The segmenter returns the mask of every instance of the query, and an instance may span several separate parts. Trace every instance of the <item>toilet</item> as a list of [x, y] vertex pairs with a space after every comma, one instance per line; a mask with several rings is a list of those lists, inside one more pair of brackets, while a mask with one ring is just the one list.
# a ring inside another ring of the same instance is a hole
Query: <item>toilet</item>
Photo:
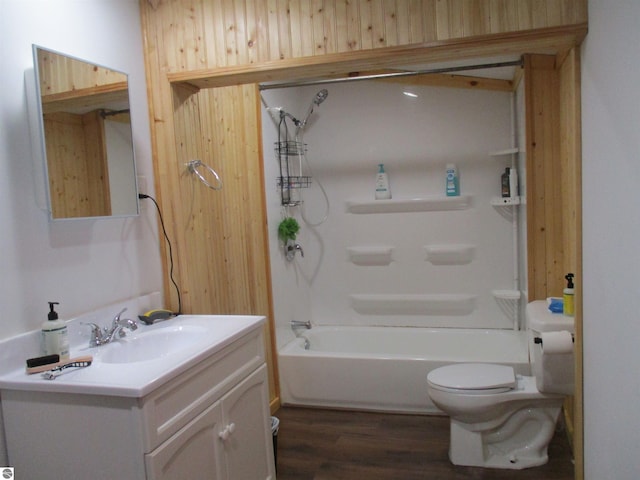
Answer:
[[521, 469], [543, 465], [548, 461], [547, 448], [552, 437], [565, 397], [574, 392], [574, 360], [572, 338], [574, 331], [573, 318], [549, 312], [546, 301], [533, 301], [526, 306], [529, 354], [532, 376], [517, 375], [511, 366], [485, 363], [458, 363], [434, 369], [427, 375], [428, 393], [435, 406], [450, 416], [450, 441], [449, 456], [452, 463], [456, 465], [511, 469]]

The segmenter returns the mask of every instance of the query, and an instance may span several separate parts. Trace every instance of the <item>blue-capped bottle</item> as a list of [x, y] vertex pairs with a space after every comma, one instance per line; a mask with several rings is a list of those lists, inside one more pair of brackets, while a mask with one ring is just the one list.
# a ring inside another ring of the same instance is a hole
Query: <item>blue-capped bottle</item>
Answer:
[[446, 196], [459, 196], [460, 194], [459, 180], [457, 168], [455, 164], [451, 163], [446, 165]]
[[391, 193], [389, 185], [389, 181], [388, 176], [384, 169], [384, 164], [378, 164], [379, 169], [376, 177], [375, 192], [375, 199], [391, 199]]

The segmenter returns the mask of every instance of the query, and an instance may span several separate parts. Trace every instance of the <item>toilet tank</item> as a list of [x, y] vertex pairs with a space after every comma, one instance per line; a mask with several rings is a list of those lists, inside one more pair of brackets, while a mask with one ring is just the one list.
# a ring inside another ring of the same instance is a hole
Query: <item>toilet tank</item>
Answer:
[[536, 337], [540, 338], [543, 332], [567, 331], [573, 334], [575, 333], [574, 318], [556, 313], [551, 313], [548, 309], [547, 301], [541, 300], [529, 303], [526, 307], [526, 315], [529, 334], [529, 348], [532, 372], [536, 379], [536, 385], [538, 390], [543, 393], [551, 393], [571, 395], [574, 393], [575, 381], [575, 367], [573, 350], [569, 353], [545, 353], [543, 345], [534, 341]]

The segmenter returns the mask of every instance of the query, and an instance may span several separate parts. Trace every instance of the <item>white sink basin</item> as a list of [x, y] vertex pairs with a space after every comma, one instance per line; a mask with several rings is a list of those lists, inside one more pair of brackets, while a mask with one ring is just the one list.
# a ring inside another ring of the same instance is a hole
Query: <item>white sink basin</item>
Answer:
[[[223, 315], [183, 315], [149, 326], [141, 324], [134, 332], [127, 332], [127, 336], [100, 347], [89, 347], [89, 329], [79, 321], [68, 326], [75, 332], [82, 332], [77, 344], [71, 344], [70, 358], [93, 355], [93, 363], [86, 368], [66, 369], [53, 380], [46, 380], [40, 374], [26, 375], [23, 359], [19, 366], [3, 370], [0, 364], [0, 389], [86, 394], [98, 394], [129, 397], [141, 397], [178, 375], [227, 347], [240, 338], [260, 335], [265, 318], [261, 316]], [[104, 323], [110, 323], [108, 318]]]
[[98, 352], [99, 361], [106, 363], [123, 363], [146, 362], [154, 361], [160, 358], [184, 351], [207, 342], [206, 329], [202, 327], [190, 326], [167, 326], [169, 327], [138, 334], [139, 329], [123, 338], [99, 348], [103, 351]]

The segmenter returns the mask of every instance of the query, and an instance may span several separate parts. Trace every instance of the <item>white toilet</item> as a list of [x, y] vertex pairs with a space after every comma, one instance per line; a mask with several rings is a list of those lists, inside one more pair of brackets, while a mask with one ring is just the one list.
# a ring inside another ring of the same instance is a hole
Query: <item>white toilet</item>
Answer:
[[[535, 301], [527, 305], [526, 312], [529, 335], [529, 353], [533, 376], [516, 375], [512, 367], [494, 364], [468, 363], [455, 364], [435, 369], [427, 375], [428, 393], [434, 404], [451, 417], [449, 458], [457, 465], [515, 469], [521, 469], [545, 464], [548, 460], [547, 447], [554, 433], [556, 424], [565, 396], [573, 394], [574, 386], [574, 359], [571, 336], [574, 332], [573, 318], [548, 312], [546, 301]], [[542, 339], [542, 343], [536, 343], [535, 338]], [[548, 348], [544, 347], [546, 337]]]

